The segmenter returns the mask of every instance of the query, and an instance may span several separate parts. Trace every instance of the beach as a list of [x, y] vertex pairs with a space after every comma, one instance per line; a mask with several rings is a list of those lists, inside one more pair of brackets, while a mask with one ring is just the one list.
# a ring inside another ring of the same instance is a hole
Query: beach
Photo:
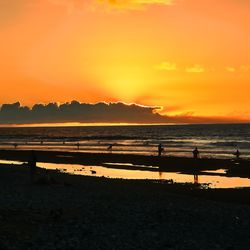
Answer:
[[[7, 165], [1, 164], [0, 180], [0, 196], [1, 208], [0, 212], [1, 228], [0, 237], [1, 249], [249, 249], [250, 209], [250, 189], [201, 189], [199, 185], [170, 183], [145, 180], [132, 180], [112, 179], [64, 174], [55, 170], [38, 169], [35, 179], [31, 183], [28, 165]], [[1, 151], [1, 158], [16, 159], [27, 161], [29, 156], [28, 152], [12, 151]], [[96, 154], [88, 157], [84, 154], [77, 157], [54, 157], [55, 161], [71, 161], [75, 158], [82, 162], [84, 158], [88, 164], [96, 158], [96, 164], [99, 159]], [[49, 152], [37, 152], [37, 158], [44, 157], [43, 161], [48, 161], [58, 154]], [[119, 156], [107, 155], [101, 159], [118, 160]], [[47, 153], [47, 158], [43, 156]]]
[[[36, 150], [35, 152], [37, 159], [37, 161], [45, 163], [70, 164], [93, 165], [100, 165], [107, 163], [124, 163], [124, 165], [118, 166], [116, 168], [136, 170], [143, 170], [139, 166], [144, 166], [144, 170], [149, 166], [151, 171], [154, 170], [150, 167], [156, 167], [156, 171], [182, 172], [187, 173], [195, 174], [203, 170], [213, 170], [224, 169], [229, 171], [230, 176], [241, 177], [246, 177], [250, 178], [250, 160], [246, 159], [240, 159], [232, 158], [228, 159], [206, 158], [202, 158], [196, 159], [188, 157], [184, 157], [152, 156], [128, 154], [106, 153], [91, 153], [77, 152]], [[24, 162], [28, 162], [30, 158], [32, 150], [0, 150], [0, 159], [13, 160]], [[126, 166], [127, 163], [131, 164], [130, 166]]]
[[250, 36], [250, 0], [193, 1], [183, 0], [0, 0], [1, 54], [0, 70], [0, 250], [224, 250], [250, 250], [250, 56], [249, 52]]

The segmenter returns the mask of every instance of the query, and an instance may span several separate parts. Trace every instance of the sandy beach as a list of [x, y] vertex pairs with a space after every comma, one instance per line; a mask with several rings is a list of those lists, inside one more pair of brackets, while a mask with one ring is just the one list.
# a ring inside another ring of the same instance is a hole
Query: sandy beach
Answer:
[[0, 0], [0, 25], [1, 29], [0, 50], [0, 235], [0, 250], [250, 250], [250, 56], [249, 52], [250, 36], [250, 0], [79, 0]]
[[[224, 169], [228, 171], [229, 176], [242, 177], [250, 177], [250, 160], [244, 159], [238, 159], [233, 158], [229, 159], [203, 158], [196, 159], [184, 157], [152, 156], [128, 154], [102, 153], [94, 153], [51, 151], [36, 150], [35, 152], [38, 162], [51, 163], [93, 165], [101, 165], [107, 163], [129, 163], [135, 165], [127, 167], [125, 165], [121, 166], [122, 169], [127, 168], [133, 170], [137, 170], [136, 165], [140, 165], [152, 167], [152, 166], [159, 168], [162, 172], [166, 171], [171, 172], [197, 173], [204, 170], [213, 170]], [[0, 150], [0, 159], [13, 160], [24, 162], [28, 162], [30, 158], [31, 152], [30, 150]]]
[[[51, 170], [39, 169], [34, 181], [30, 181], [28, 166], [6, 165], [1, 164], [0, 169], [0, 218], [1, 222], [0, 243], [1, 249], [249, 249], [250, 241], [249, 237], [250, 225], [249, 215], [250, 211], [250, 189], [200, 189], [199, 185], [160, 183], [144, 180], [137, 181], [70, 175]], [[5, 151], [5, 158], [27, 161], [28, 152], [15, 152]], [[39, 152], [38, 159], [47, 153], [47, 157], [42, 160], [49, 161], [56, 152]], [[91, 161], [95, 158], [99, 161], [98, 157], [88, 158], [84, 155], [80, 156], [76, 154], [73, 158], [80, 160], [81, 156]], [[113, 155], [108, 159], [117, 161], [117, 156]], [[58, 157], [53, 160], [58, 161], [62, 158], [65, 163], [65, 157]], [[68, 161], [73, 161], [72, 157], [67, 157]]]

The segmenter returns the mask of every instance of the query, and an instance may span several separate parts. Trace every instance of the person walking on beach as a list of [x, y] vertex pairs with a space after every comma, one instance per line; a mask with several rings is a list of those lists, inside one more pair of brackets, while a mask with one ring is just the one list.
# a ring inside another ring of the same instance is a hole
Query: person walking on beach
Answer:
[[32, 149], [30, 159], [28, 165], [29, 165], [30, 173], [30, 177], [32, 182], [34, 179], [35, 173], [36, 175], [36, 171], [37, 165], [36, 167], [37, 159], [34, 151]]
[[80, 144], [79, 141], [76, 145], [78, 150], [80, 149]]
[[158, 146], [158, 156], [162, 156], [161, 155], [164, 150], [164, 147], [163, 149], [161, 142]]
[[195, 147], [195, 149], [193, 151], [193, 158], [197, 159], [198, 157], [199, 159], [199, 151], [197, 147]]
[[235, 153], [234, 154], [238, 160], [240, 157], [240, 153], [238, 149], [237, 149]]
[[112, 152], [113, 144], [110, 144], [107, 148], [108, 151]]

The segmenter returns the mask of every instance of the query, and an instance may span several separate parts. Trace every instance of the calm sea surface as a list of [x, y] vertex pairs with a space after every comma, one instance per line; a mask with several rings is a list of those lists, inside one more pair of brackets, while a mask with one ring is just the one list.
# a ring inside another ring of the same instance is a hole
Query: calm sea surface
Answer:
[[162, 143], [165, 155], [185, 156], [192, 157], [192, 150], [197, 146], [200, 151], [202, 157], [232, 158], [236, 148], [240, 150], [242, 158], [250, 158], [250, 124], [226, 124], [221, 125], [172, 125], [138, 126], [93, 126], [71, 127], [64, 127], [10, 128], [0, 128], [0, 149], [7, 149], [11, 148], [24, 149], [56, 150], [69, 151], [94, 152], [107, 152], [107, 148], [112, 144], [112, 153], [139, 154], [152, 155], [157, 154], [157, 144]]

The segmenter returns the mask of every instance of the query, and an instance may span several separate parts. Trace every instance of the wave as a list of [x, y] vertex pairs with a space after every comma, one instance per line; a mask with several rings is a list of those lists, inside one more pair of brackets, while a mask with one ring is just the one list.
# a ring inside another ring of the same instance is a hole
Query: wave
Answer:
[[225, 147], [229, 147], [238, 148], [236, 147], [245, 148], [250, 148], [250, 142], [246, 141], [225, 141], [221, 142], [214, 142], [209, 144], [213, 146]]
[[81, 150], [86, 151], [98, 151], [107, 152], [107, 145], [114, 144], [113, 152], [126, 153], [137, 153], [148, 154], [152, 152], [157, 153], [157, 147], [161, 142], [167, 154], [179, 155], [183, 154], [191, 156], [193, 148], [197, 146], [202, 154], [212, 156], [217, 154], [222, 155], [224, 153], [229, 156], [237, 147], [246, 156], [250, 156], [250, 125], [194, 125], [184, 126], [140, 126], [94, 127], [34, 128], [0, 128], [0, 142], [1, 148], [14, 148], [14, 144], [18, 144], [18, 148], [32, 148], [55, 150], [64, 150], [73, 151], [77, 150], [77, 143], [80, 144]]

